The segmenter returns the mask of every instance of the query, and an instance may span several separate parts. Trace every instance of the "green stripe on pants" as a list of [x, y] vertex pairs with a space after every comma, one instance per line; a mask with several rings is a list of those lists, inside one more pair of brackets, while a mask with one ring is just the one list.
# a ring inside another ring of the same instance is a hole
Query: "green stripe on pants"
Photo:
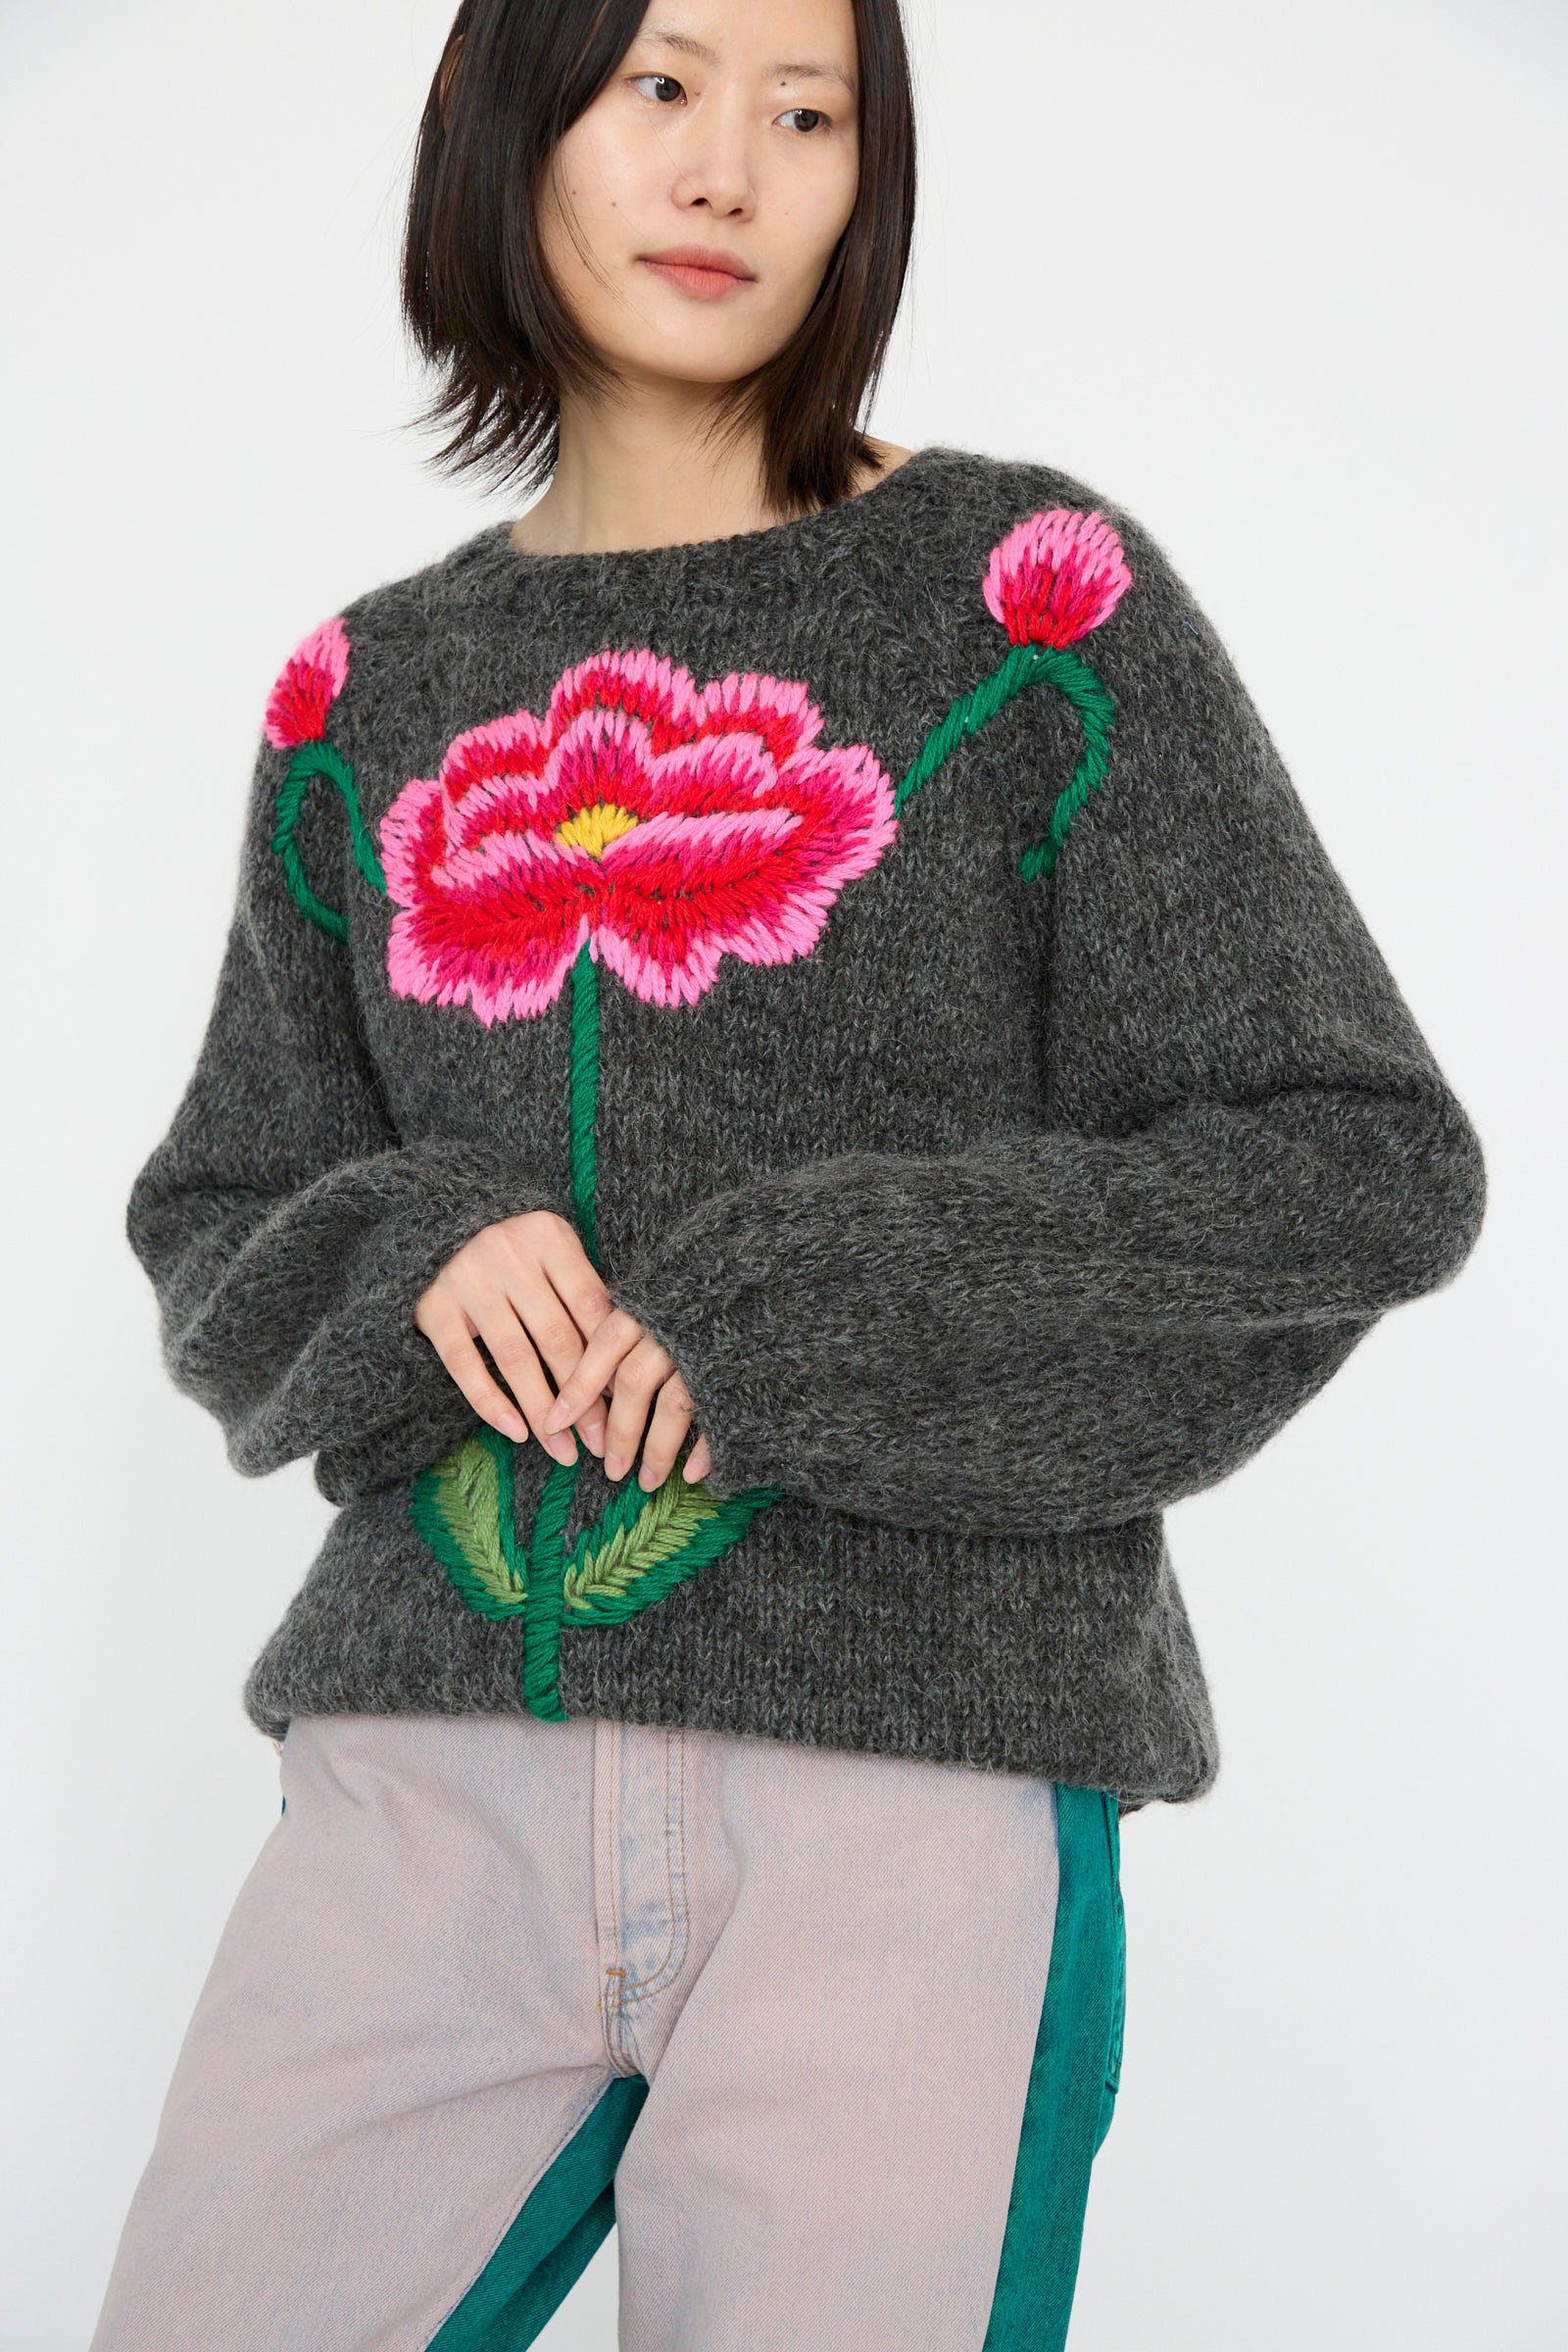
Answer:
[[432, 2339], [429, 2352], [520, 2352], [543, 2328], [614, 2225], [612, 2174], [650, 2086], [644, 2077], [632, 2074], [612, 2082], [530, 2192], [491, 2260]]
[[1125, 1986], [1124, 1930], [1119, 1882], [1118, 1805], [1113, 1791], [1059, 1785], [1056, 1789], [1059, 1881], [1051, 1964], [1031, 2069], [998, 2279], [983, 2352], [1061, 2352], [1071, 2316], [1092, 2162], [1110, 2126], [1119, 2072]]

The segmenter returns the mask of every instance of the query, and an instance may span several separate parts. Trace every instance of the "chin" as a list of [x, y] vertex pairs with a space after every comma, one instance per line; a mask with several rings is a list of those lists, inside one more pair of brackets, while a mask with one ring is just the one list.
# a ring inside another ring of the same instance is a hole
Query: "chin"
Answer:
[[703, 347], [703, 339], [692, 335], [601, 346], [609, 357], [649, 376], [714, 386], [731, 383], [764, 364], [774, 346], [757, 348], [750, 345]]

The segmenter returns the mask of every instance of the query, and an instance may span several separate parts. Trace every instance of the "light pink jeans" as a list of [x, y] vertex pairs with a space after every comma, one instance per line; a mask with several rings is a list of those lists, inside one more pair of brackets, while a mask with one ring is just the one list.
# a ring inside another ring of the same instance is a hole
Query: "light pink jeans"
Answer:
[[[1057, 1791], [1049, 1781], [710, 1732], [577, 1719], [325, 1716], [295, 1719], [281, 1756], [283, 1810], [237, 1896], [182, 2045], [151, 2155], [130, 2207], [90, 2352], [518, 2352], [545, 2324], [613, 2224], [618, 2230], [620, 2352], [968, 2352], [1060, 2341], [1031, 2283], [1041, 2165], [1067, 2163], [1068, 2235], [1087, 2192], [1088, 2141], [1048, 2157], [1046, 2017], [1058, 1900]], [[1085, 2048], [1064, 2053], [1097, 2114], [1105, 2069], [1104, 1936], [1091, 1952], [1097, 2004]], [[1114, 1865], [1114, 1799], [1061, 1791], [1106, 1808]]]

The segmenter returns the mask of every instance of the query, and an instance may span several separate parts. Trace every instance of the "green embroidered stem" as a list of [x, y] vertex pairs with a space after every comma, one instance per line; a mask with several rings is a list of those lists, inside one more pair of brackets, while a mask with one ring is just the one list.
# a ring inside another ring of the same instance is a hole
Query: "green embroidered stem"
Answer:
[[1018, 870], [1026, 882], [1052, 873], [1073, 818], [1102, 782], [1108, 768], [1108, 740], [1114, 718], [1114, 703], [1090, 662], [1071, 648], [1036, 647], [1042, 672], [1077, 710], [1083, 729], [1086, 749], [1077, 770], [1056, 801], [1046, 835], [1020, 858]]
[[954, 703], [928, 734], [916, 758], [895, 792], [895, 812], [901, 813], [908, 798], [942, 766], [965, 736], [973, 734], [1012, 699], [1036, 681], [1039, 673], [1036, 658], [1041, 649], [1029, 644], [1013, 646], [999, 667]]
[[1026, 882], [1052, 872], [1073, 817], [1102, 781], [1108, 766], [1108, 738], [1114, 715], [1114, 703], [1088, 661], [1073, 650], [1031, 643], [1013, 646], [997, 669], [954, 703], [929, 733], [895, 794], [896, 812], [927, 781], [967, 736], [973, 734], [1017, 695], [1037, 683], [1050, 683], [1076, 707], [1083, 726], [1086, 750], [1077, 771], [1056, 802], [1046, 835], [1020, 858], [1018, 870]]
[[[514, 1447], [496, 1431], [484, 1426], [449, 1457], [416, 1475], [409, 1508], [413, 1523], [470, 1607], [493, 1618], [519, 1616], [522, 1642], [521, 1691], [526, 1709], [544, 1721], [568, 1721], [559, 1690], [561, 1638], [564, 1621], [579, 1624], [618, 1622], [659, 1601], [679, 1582], [723, 1555], [760, 1513], [783, 1497], [783, 1488], [761, 1486], [718, 1501], [702, 1481], [686, 1482], [679, 1461], [652, 1495], [632, 1479], [617, 1489], [595, 1524], [580, 1534], [567, 1561], [564, 1536], [585, 1452], [579, 1438], [572, 1462], [552, 1462], [536, 1505], [524, 1563], [515, 1538]], [[599, 973], [586, 942], [572, 962], [568, 1094], [569, 1147], [573, 1207], [589, 1260], [597, 1266], [597, 1117], [600, 1059]]]
[[530, 1540], [526, 1597], [522, 1612], [523, 1658], [522, 1692], [528, 1710], [547, 1721], [568, 1721], [559, 1694], [560, 1639], [563, 1609], [564, 1527], [585, 1452], [579, 1440], [573, 1461], [553, 1463], [540, 1495]]
[[571, 1023], [569, 1100], [570, 1165], [574, 1207], [587, 1255], [599, 1271], [596, 1225], [597, 1163], [596, 1127], [599, 1073], [599, 994], [597, 965], [585, 941], [573, 963], [571, 978]]
[[294, 834], [312, 782], [320, 776], [335, 784], [349, 814], [355, 859], [363, 875], [384, 897], [388, 892], [381, 861], [360, 807], [352, 765], [332, 744], [322, 740], [298, 745], [277, 795], [275, 827], [270, 846], [281, 857], [289, 888], [303, 913], [340, 943], [348, 940], [348, 918], [317, 898], [306, 877]]

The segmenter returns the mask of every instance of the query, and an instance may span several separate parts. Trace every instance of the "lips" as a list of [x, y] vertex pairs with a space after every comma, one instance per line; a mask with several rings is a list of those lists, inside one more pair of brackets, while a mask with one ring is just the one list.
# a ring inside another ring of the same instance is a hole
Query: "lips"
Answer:
[[644, 263], [669, 281], [697, 293], [723, 293], [740, 283], [751, 282], [752, 275], [737, 259], [716, 248], [681, 246], [640, 257]]

